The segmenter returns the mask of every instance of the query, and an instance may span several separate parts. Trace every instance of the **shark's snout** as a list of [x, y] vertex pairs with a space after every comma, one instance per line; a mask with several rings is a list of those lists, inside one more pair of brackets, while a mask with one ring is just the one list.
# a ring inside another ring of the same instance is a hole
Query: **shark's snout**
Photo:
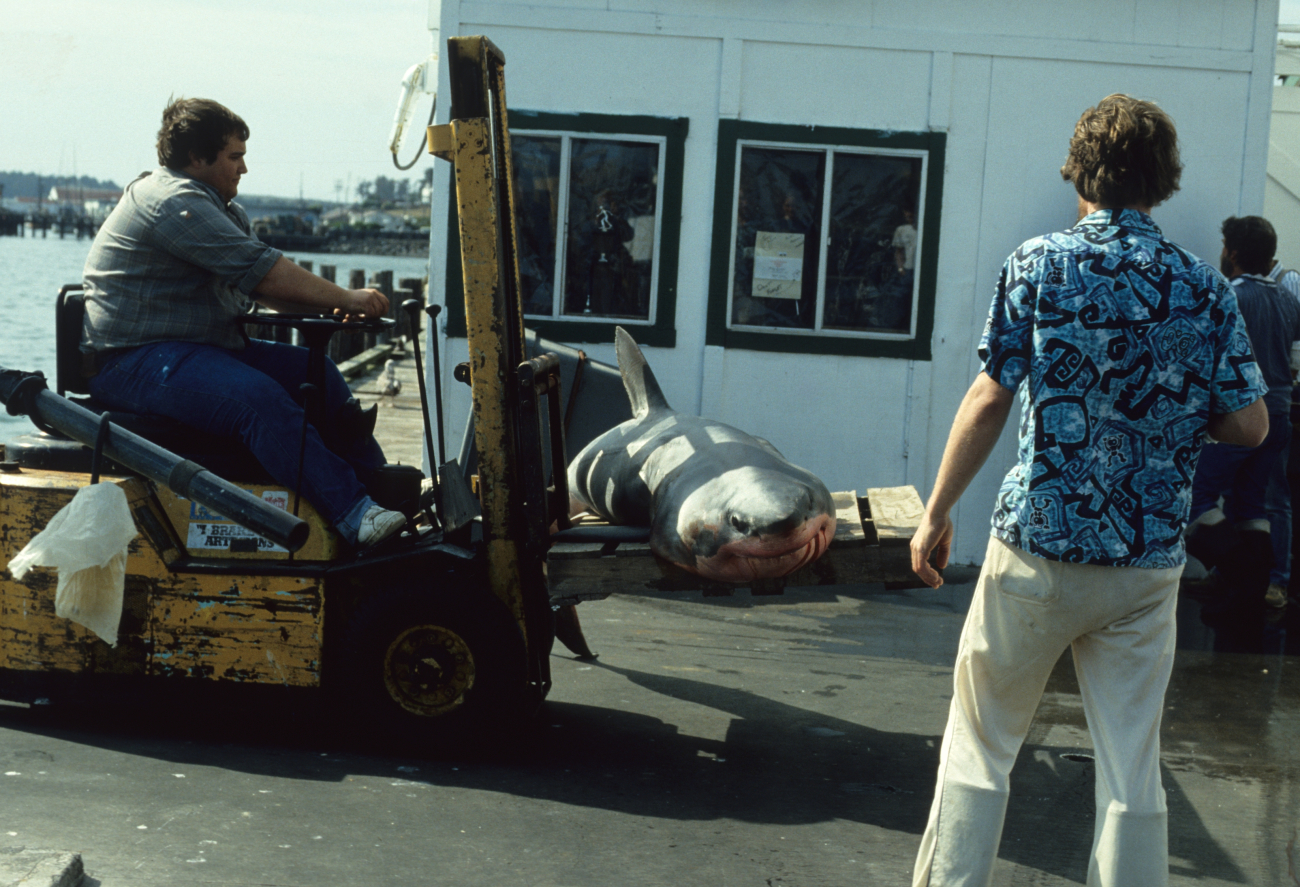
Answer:
[[[746, 582], [785, 576], [815, 561], [826, 551], [835, 532], [836, 520], [831, 514], [822, 513], [802, 522], [789, 532], [748, 535], [719, 545], [695, 546], [696, 558], [693, 571], [706, 578], [724, 582]], [[697, 537], [697, 543], [714, 534], [706, 530]]]
[[694, 564], [686, 566], [703, 576], [720, 581], [741, 582], [785, 576], [819, 557], [828, 547], [835, 528], [833, 508], [823, 484], [813, 478], [810, 483], [797, 468], [778, 471], [750, 466], [726, 472], [710, 479], [687, 498], [678, 514], [678, 535], [693, 556]]

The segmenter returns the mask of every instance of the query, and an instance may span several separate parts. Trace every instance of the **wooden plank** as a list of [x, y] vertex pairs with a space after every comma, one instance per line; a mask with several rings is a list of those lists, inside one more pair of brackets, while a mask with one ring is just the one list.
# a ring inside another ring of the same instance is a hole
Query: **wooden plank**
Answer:
[[[728, 594], [747, 586], [710, 582], [653, 556], [622, 556], [611, 554], [604, 556], [551, 560], [548, 567], [551, 596], [554, 602], [575, 603], [584, 600], [601, 599], [615, 593], [703, 591], [707, 594]], [[906, 586], [920, 584], [910, 568], [910, 549], [904, 546], [860, 546], [831, 549], [816, 562], [780, 580], [769, 580], [750, 589], [755, 594], [780, 593], [784, 587], [873, 583], [880, 582]]]
[[857, 499], [858, 508], [865, 537], [866, 544], [873, 546], [879, 544], [879, 538], [876, 532], [875, 525], [871, 515], [870, 504], [866, 496], [862, 496]]
[[836, 520], [836, 531], [831, 543], [832, 547], [854, 546], [867, 544], [867, 534], [863, 527], [856, 491], [832, 493], [832, 497]]
[[867, 492], [871, 516], [879, 542], [883, 546], [907, 545], [915, 533], [924, 512], [924, 506], [915, 488], [910, 486], [884, 488], [869, 488]]

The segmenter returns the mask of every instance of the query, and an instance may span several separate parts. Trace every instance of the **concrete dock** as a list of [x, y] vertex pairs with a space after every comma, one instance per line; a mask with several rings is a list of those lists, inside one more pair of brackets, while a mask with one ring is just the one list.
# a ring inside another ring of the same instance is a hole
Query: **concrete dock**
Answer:
[[[496, 752], [454, 759], [403, 757], [354, 749], [325, 715], [241, 702], [181, 712], [0, 708], [0, 885], [5, 882], [5, 853], [79, 853], [89, 887], [218, 884], [226, 887], [453, 883], [489, 887], [606, 887], [610, 884], [787, 887], [905, 884], [928, 809], [962, 613], [972, 588], [970, 570], [950, 569], [949, 586], [895, 593], [878, 586], [807, 588], [778, 597], [618, 596], [578, 608], [598, 661], [578, 662], [557, 648], [552, 657], [555, 686], [536, 721]], [[1163, 776], [1170, 808], [1172, 885], [1293, 885], [1300, 691], [1295, 658], [1296, 616], [1215, 630], [1199, 621], [1197, 601], [1185, 596], [1180, 606], [1180, 643], [1164, 726]], [[1063, 659], [1050, 684], [1017, 767], [996, 884], [1052, 886], [1083, 883], [1093, 823], [1090, 748], [1071, 665]]]
[[[339, 365], [348, 380], [354, 395], [365, 406], [378, 405], [379, 413], [376, 423], [376, 436], [389, 461], [424, 467], [423, 418], [412, 342], [397, 342], [390, 346], [375, 349], [373, 353], [362, 355], [357, 359]], [[393, 375], [401, 386], [397, 394], [384, 393], [385, 366], [391, 359]], [[456, 429], [456, 433], [447, 435], [458, 440], [462, 429]], [[436, 423], [431, 412], [430, 423], [436, 434]], [[443, 371], [449, 371], [444, 362]]]

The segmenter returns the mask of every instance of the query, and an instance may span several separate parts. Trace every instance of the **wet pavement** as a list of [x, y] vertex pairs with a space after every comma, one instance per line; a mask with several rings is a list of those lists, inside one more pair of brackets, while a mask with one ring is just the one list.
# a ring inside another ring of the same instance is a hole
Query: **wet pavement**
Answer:
[[[794, 887], [906, 884], [928, 808], [962, 616], [971, 591], [970, 571], [952, 570], [943, 590], [889, 591], [878, 585], [797, 590], [778, 597], [617, 596], [578, 608], [598, 661], [573, 660], [558, 644], [552, 659], [555, 687], [534, 726], [504, 738], [505, 748], [445, 760], [391, 755], [358, 748], [315, 710], [245, 698], [163, 711], [0, 707], [0, 852], [47, 849], [82, 853], [88, 885], [401, 885], [450, 883], [512, 887], [604, 887], [611, 884]], [[1295, 656], [1300, 615], [1258, 612], [1206, 626], [1196, 596], [1180, 599], [1180, 648], [1168, 698], [1163, 761], [1171, 818], [1171, 884], [1180, 885], [1293, 885], [1287, 852], [1296, 835], [1300, 684]], [[1083, 883], [1093, 817], [1090, 746], [1071, 665], [1066, 657], [1056, 669], [1015, 772], [996, 884], [1062, 885]]]

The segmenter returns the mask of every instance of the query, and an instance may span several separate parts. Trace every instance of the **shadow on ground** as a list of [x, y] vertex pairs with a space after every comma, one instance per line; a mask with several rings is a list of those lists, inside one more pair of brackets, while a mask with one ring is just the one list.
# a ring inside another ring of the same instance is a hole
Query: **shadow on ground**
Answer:
[[[701, 706], [726, 716], [728, 725], [721, 740], [691, 735], [688, 724], [621, 708], [557, 701], [546, 704], [537, 720], [465, 755], [437, 758], [376, 754], [336, 715], [305, 696], [213, 694], [186, 699], [164, 709], [154, 704], [101, 704], [70, 709], [0, 706], [0, 727], [21, 732], [37, 740], [21, 750], [0, 750], [0, 771], [68, 742], [174, 765], [208, 767], [273, 778], [338, 783], [359, 776], [414, 780], [441, 789], [492, 793], [633, 816], [692, 822], [725, 820], [769, 825], [853, 822], [899, 833], [912, 843], [925, 825], [937, 766], [939, 736], [892, 730], [867, 715], [850, 721], [709, 681], [612, 665], [608, 659], [591, 666], [665, 700], [660, 712]], [[1185, 748], [1173, 742], [1174, 769], [1165, 770], [1176, 874], [1243, 884], [1248, 879], [1214, 837], [1180, 785], [1184, 769], [1214, 778], [1213, 768], [1193, 746], [1214, 743], [1228, 756], [1253, 745], [1278, 711], [1296, 709], [1295, 687], [1261, 678], [1260, 671], [1290, 652], [1290, 617], [1252, 616], [1232, 631], [1201, 622], [1198, 600], [1186, 596], [1179, 602], [1180, 647], [1188, 650], [1169, 697], [1193, 741]], [[1094, 772], [1089, 749], [1031, 742], [1022, 749], [1014, 775], [1001, 858], [1057, 877], [1083, 882], [1092, 833]], [[1054, 672], [1040, 720], [1084, 728], [1072, 667], [1065, 656]], [[970, 593], [954, 585], [946, 592], [869, 590], [859, 596], [899, 606], [960, 614]], [[698, 609], [719, 618], [739, 608], [765, 608], [782, 599], [720, 599]], [[1260, 760], [1258, 773], [1239, 769], [1222, 777], [1292, 781], [1292, 771]], [[830, 617], [829, 643], [859, 630], [855, 617]], [[810, 602], [838, 600], [839, 590], [811, 591]], [[1236, 717], [1218, 719], [1224, 705], [1237, 705]]]
[[[730, 820], [764, 824], [803, 824], [846, 820], [919, 837], [930, 803], [939, 737], [893, 732], [811, 712], [748, 692], [690, 679], [609, 666], [599, 666], [652, 693], [727, 713], [732, 717], [724, 739], [713, 741], [685, 734], [676, 724], [637, 713], [568, 702], [548, 703], [534, 725], [512, 737], [510, 745], [445, 759], [391, 757], [352, 751], [325, 713], [309, 707], [220, 704], [160, 718], [135, 711], [125, 722], [120, 711], [110, 720], [99, 720], [92, 710], [74, 716], [12, 708], [0, 710], [0, 727], [178, 765], [210, 767], [279, 778], [339, 782], [358, 775], [410, 779], [442, 788], [496, 793], [635, 816], [688, 821]], [[1002, 858], [1064, 878], [1083, 881], [1091, 837], [1093, 768], [1084, 750], [1026, 745], [1015, 772]], [[1196, 811], [1176, 789], [1170, 791], [1171, 821], [1179, 823], [1170, 848], [1196, 876], [1243, 882], [1242, 875], [1205, 829]], [[1052, 687], [1066, 691], [1073, 671], [1059, 668]]]

